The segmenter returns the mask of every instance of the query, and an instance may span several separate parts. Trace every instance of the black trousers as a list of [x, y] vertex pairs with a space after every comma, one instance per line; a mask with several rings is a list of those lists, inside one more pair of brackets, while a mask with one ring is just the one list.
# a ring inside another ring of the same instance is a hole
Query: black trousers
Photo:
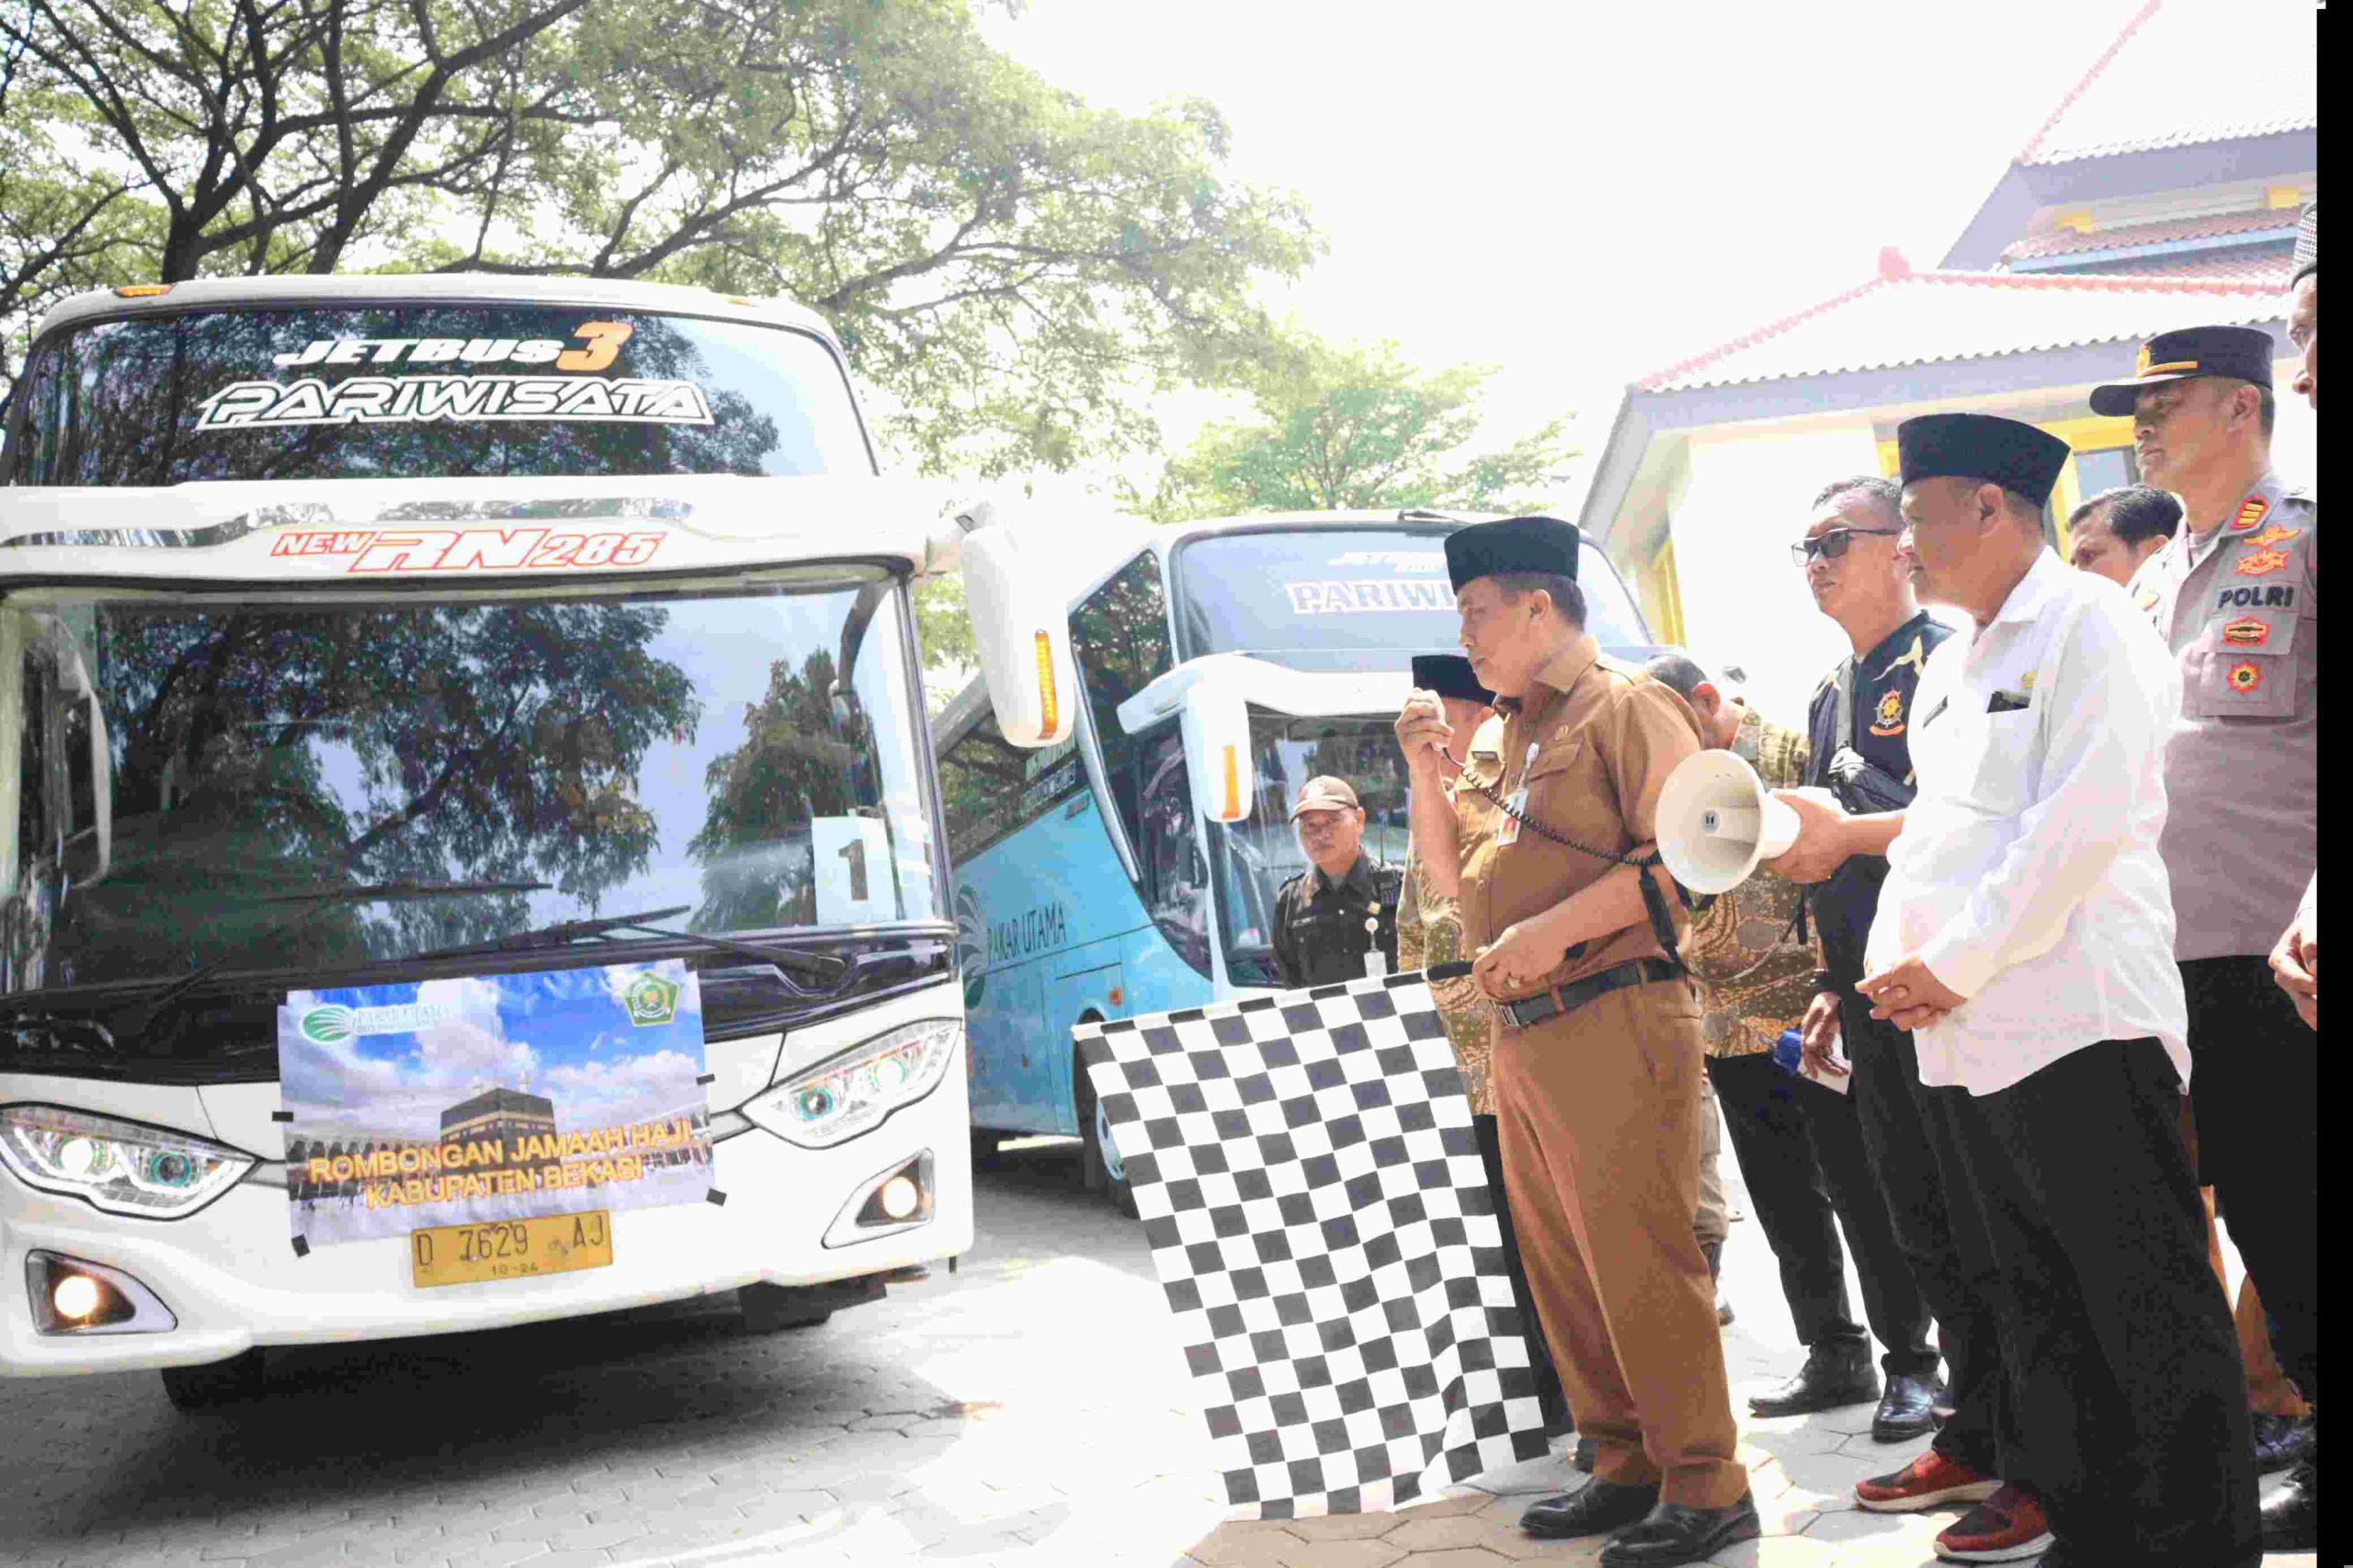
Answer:
[[1513, 1293], [1523, 1324], [1540, 1403], [1549, 1425], [1567, 1425], [1571, 1413], [1541, 1328], [1529, 1286], [1506, 1194], [1497, 1118], [1492, 1114], [1474, 1114], [1472, 1119], [1488, 1183], [1493, 1195]]
[[1708, 1059], [1707, 1069], [1722, 1108], [1728, 1135], [1755, 1212], [1779, 1267], [1784, 1293], [1801, 1343], [1812, 1347], [1849, 1345], [1867, 1350], [1870, 1339], [1852, 1318], [1838, 1230], [1853, 1251], [1870, 1329], [1884, 1347], [1881, 1364], [1889, 1375], [1934, 1375], [1939, 1356], [1929, 1341], [1929, 1309], [1898, 1240], [1888, 1203], [1870, 1167], [1858, 1110], [1847, 1096], [1780, 1069], [1768, 1053]]
[[2070, 1053], [2001, 1092], [1977, 1096], [1957, 1087], [1929, 1089], [1930, 1114], [1943, 1123], [1966, 1175], [1953, 1195], [1957, 1238], [1972, 1268], [1991, 1273], [2005, 1368], [1996, 1415], [2006, 1447], [2019, 1450], [2057, 1535], [2086, 1562], [2149, 1568], [2221, 1568], [2255, 1560], [2257, 1497], [2244, 1376], [2229, 1308], [2206, 1263], [2203, 1207], [2178, 1127], [2179, 1076], [2155, 1040], [2099, 1042]]
[[1849, 991], [1840, 998], [1842, 1040], [1853, 1071], [1849, 1087], [1870, 1165], [1889, 1209], [1896, 1237], [1936, 1324], [1954, 1414], [1933, 1442], [1938, 1452], [1984, 1474], [2027, 1483], [2023, 1456], [2003, 1453], [1996, 1418], [2004, 1363], [1992, 1301], [1991, 1265], [1965, 1259], [1955, 1235], [1952, 1189], [1961, 1179], [1956, 1148], [1928, 1111], [1928, 1093], [1920, 1083], [1913, 1035], [1870, 1017], [1868, 1002]]
[[2265, 957], [2224, 957], [2181, 963], [2188, 1012], [2188, 1042], [2193, 1060], [2190, 1094], [2198, 1134], [2200, 1179], [2214, 1187], [2221, 1211], [2271, 1321], [2273, 1345], [2283, 1369], [2306, 1397], [2317, 1403], [2317, 1036], [2296, 1014], [2291, 1000], [2277, 986]]

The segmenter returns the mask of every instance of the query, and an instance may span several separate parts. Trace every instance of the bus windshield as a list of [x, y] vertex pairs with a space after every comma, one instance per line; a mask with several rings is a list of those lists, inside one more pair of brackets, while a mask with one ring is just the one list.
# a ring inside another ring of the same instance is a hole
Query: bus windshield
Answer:
[[[1397, 526], [1385, 528], [1245, 530], [1201, 537], [1183, 543], [1175, 551], [1176, 620], [1180, 658], [1240, 651], [1301, 669], [1355, 669], [1375, 665], [1402, 666], [1412, 653], [1458, 652], [1460, 626], [1443, 553], [1444, 527]], [[1599, 551], [1581, 551], [1580, 582], [1587, 601], [1587, 629], [1605, 648], [1641, 646], [1648, 642], [1628, 592]]]
[[26, 371], [21, 422], [12, 435], [11, 483], [57, 486], [161, 486], [194, 481], [483, 476], [792, 475], [874, 471], [843, 368], [818, 337], [784, 328], [741, 322], [544, 305], [408, 302], [369, 306], [194, 311], [97, 322], [44, 340]]
[[[756, 932], [933, 918], [938, 914], [903, 581], [874, 566], [815, 565], [765, 571], [749, 585], [608, 595], [541, 588], [432, 600], [415, 595], [327, 601], [27, 588], [1, 602], [0, 784], [0, 991], [17, 995], [122, 981], [168, 980], [216, 963], [233, 973], [368, 969], [433, 949], [500, 940], [573, 919], [659, 912], [651, 924], [709, 932]], [[376, 889], [470, 889], [445, 896], [376, 900]]]
[[1240, 823], [1211, 827], [1221, 928], [1230, 977], [1235, 985], [1279, 985], [1271, 945], [1276, 896], [1283, 881], [1305, 869], [1308, 863], [1287, 818], [1290, 804], [1308, 778], [1326, 775], [1346, 778], [1368, 812], [1362, 851], [1376, 861], [1402, 867], [1407, 846], [1407, 772], [1388, 717], [1357, 716], [1299, 718], [1252, 708], [1249, 721], [1258, 780], [1251, 816]]

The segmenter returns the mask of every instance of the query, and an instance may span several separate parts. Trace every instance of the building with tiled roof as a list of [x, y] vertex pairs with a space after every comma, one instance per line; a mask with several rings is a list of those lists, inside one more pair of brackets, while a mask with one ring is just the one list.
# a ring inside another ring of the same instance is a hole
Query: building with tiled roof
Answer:
[[[2041, 124], [1935, 269], [1915, 269], [1891, 249], [1871, 276], [1811, 307], [1677, 360], [1631, 384], [1603, 449], [1579, 519], [1639, 589], [1655, 636], [1749, 671], [1751, 693], [1770, 717], [1794, 719], [1821, 675], [1845, 650], [1786, 559], [1814, 492], [1834, 477], [1894, 471], [1894, 425], [1918, 413], [1965, 408], [2029, 420], [2062, 436], [2075, 450], [2052, 502], [2052, 542], [2064, 551], [2064, 519], [2079, 499], [2138, 479], [2129, 420], [2094, 417], [2086, 398], [2092, 383], [2128, 373], [2139, 341], [2174, 326], [2224, 323], [2263, 325], [2279, 341], [2279, 391], [2289, 385], [2283, 297], [2299, 209], [2316, 195], [2316, 64], [2312, 8], [2297, 0], [2147, 0]], [[2280, 417], [2274, 459], [2290, 478], [2310, 474], [2311, 421], [2291, 411]]]

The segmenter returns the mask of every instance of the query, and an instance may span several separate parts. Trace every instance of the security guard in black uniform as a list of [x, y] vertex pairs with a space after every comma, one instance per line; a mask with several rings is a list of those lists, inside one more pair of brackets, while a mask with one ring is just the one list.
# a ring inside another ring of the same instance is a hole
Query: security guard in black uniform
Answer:
[[1338, 983], [1393, 971], [1396, 961], [1396, 918], [1403, 877], [1395, 869], [1375, 866], [1360, 848], [1366, 815], [1351, 785], [1337, 777], [1319, 776], [1305, 782], [1290, 813], [1311, 868], [1283, 884], [1278, 895], [1271, 949], [1286, 989]]

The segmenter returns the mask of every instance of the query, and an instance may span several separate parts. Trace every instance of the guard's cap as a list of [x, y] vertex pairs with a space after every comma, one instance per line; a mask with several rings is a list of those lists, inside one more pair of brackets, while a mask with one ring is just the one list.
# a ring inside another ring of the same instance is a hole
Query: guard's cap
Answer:
[[1501, 574], [1533, 573], [1576, 578], [1579, 538], [1575, 526], [1550, 517], [1533, 516], [1468, 525], [1447, 536], [1444, 546], [1451, 585], [1458, 592], [1478, 577]]
[[1495, 695], [1479, 683], [1467, 658], [1457, 654], [1415, 655], [1411, 662], [1413, 686], [1417, 689], [1433, 691], [1442, 698], [1471, 701], [1492, 707]]
[[2001, 417], [1972, 414], [1942, 414], [1914, 417], [1897, 426], [1901, 482], [1907, 485], [1922, 479], [1950, 476], [1992, 483], [2039, 504], [2046, 502], [2071, 451], [2066, 442], [2033, 426]]
[[2291, 287], [2308, 274], [2317, 273], [2317, 203], [2316, 199], [2303, 209], [2299, 223], [2292, 258]]
[[1332, 776], [1317, 776], [1307, 780], [1302, 789], [1290, 812], [1290, 819], [1294, 821], [1304, 812], [1342, 809], [1360, 809], [1356, 792], [1345, 779]]
[[2269, 334], [2256, 327], [2216, 325], [2183, 329], [2153, 336], [2140, 347], [2132, 380], [2098, 384], [2091, 392], [2089, 401], [2094, 413], [2110, 417], [2131, 415], [2139, 392], [2151, 386], [2197, 376], [2227, 376], [2268, 389], [2273, 385], [2271, 363], [2275, 347]]

